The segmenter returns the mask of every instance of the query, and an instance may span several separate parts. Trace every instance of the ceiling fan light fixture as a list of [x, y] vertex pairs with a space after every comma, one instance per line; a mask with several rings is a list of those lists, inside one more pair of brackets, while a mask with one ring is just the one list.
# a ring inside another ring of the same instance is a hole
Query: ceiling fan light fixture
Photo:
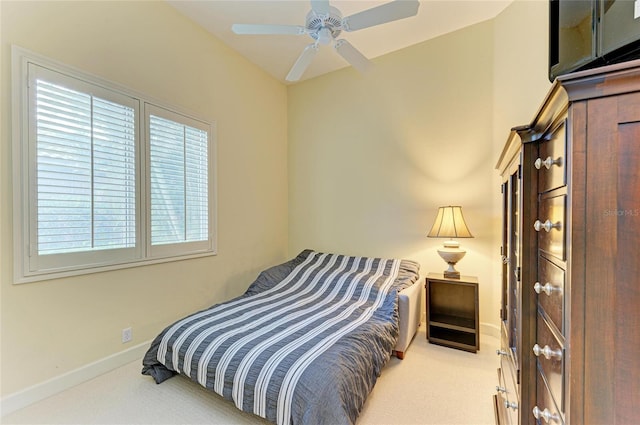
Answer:
[[330, 44], [333, 39], [332, 33], [331, 32], [328, 28], [324, 27], [318, 31], [318, 36], [317, 41], [322, 45], [326, 45]]

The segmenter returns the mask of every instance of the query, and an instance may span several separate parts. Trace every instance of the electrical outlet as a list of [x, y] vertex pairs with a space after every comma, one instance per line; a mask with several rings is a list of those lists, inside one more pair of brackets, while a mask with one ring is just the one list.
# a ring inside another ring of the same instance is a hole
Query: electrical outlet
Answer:
[[122, 343], [126, 343], [131, 341], [132, 339], [132, 328], [130, 327], [122, 330]]

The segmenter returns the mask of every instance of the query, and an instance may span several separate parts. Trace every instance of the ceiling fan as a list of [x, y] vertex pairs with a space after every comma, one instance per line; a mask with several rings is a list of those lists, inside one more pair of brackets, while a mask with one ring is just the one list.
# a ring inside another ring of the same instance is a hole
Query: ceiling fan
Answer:
[[315, 41], [306, 47], [296, 61], [286, 77], [286, 81], [295, 81], [299, 80], [319, 49], [319, 45], [327, 45], [332, 43], [336, 51], [355, 68], [361, 72], [365, 72], [371, 64], [369, 60], [346, 40], [337, 38], [343, 31], [350, 32], [417, 15], [419, 0], [395, 0], [343, 18], [341, 13], [337, 8], [330, 5], [328, 0], [311, 0], [311, 8], [306, 17], [306, 25], [238, 24], [233, 24], [232, 31], [237, 34], [244, 35], [300, 35], [307, 34]]

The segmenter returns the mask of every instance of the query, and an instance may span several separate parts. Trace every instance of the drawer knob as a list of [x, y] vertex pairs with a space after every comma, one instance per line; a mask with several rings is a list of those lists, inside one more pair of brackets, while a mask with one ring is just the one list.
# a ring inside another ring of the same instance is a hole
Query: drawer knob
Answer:
[[500, 393], [506, 393], [507, 391], [505, 387], [497, 386], [496, 387], [496, 391]]
[[543, 158], [537, 158], [534, 163], [535, 168], [539, 170], [544, 166], [547, 169], [549, 169], [554, 165], [562, 166], [562, 158], [555, 159], [555, 160], [549, 156], [544, 160], [541, 159]]
[[559, 287], [555, 286], [548, 282], [543, 285], [540, 284], [540, 282], [535, 282], [534, 286], [534, 290], [537, 294], [541, 294], [543, 291], [549, 297], [552, 293], [557, 292], [561, 293], [562, 289]]
[[505, 408], [509, 409], [510, 408], [514, 410], [517, 410], [518, 406], [517, 403], [514, 402], [504, 401], [504, 404]]
[[559, 418], [558, 414], [552, 413], [546, 407], [544, 410], [540, 410], [538, 406], [535, 406], [532, 410], [533, 414], [536, 419], [544, 419], [545, 423], [554, 422], [558, 422], [560, 418]]
[[533, 351], [535, 355], [535, 356], [540, 357], [538, 356], [542, 355], [548, 360], [552, 358], [553, 357], [560, 359], [558, 360], [562, 359], [562, 352], [560, 349], [556, 350], [554, 350], [546, 344], [542, 349], [537, 343], [533, 347]]
[[544, 229], [546, 232], [550, 232], [553, 229], [560, 229], [561, 227], [561, 222], [553, 223], [549, 220], [546, 220], [544, 223], [539, 220], [536, 220], [534, 224], [534, 229], [539, 232], [540, 231]]

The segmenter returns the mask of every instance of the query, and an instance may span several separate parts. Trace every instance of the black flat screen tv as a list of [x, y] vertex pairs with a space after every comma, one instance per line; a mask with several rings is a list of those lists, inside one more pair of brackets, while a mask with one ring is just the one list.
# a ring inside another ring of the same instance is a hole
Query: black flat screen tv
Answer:
[[558, 76], [571, 72], [640, 58], [640, 0], [549, 0], [549, 78], [551, 82]]

